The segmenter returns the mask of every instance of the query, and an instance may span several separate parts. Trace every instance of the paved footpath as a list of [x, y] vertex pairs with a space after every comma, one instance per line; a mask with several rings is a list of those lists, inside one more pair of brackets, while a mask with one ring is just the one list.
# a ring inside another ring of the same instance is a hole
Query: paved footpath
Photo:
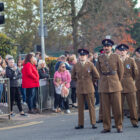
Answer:
[[[103, 128], [102, 129], [102, 124], [97, 124], [98, 128], [98, 129], [92, 130], [90, 124], [88, 111], [85, 111], [85, 128], [81, 130], [75, 130], [74, 127], [77, 123], [77, 113], [78, 112], [74, 111], [70, 114], [65, 114], [45, 113], [41, 115], [38, 115], [30, 116], [25, 119], [16, 120], [16, 118], [22, 118], [19, 116], [15, 117], [15, 121], [13, 117], [13, 120], [11, 120], [19, 123], [12, 125], [11, 124], [5, 127], [0, 128], [0, 140], [140, 140], [140, 127], [138, 128], [134, 128], [132, 127], [129, 119], [125, 117], [124, 124], [124, 132], [122, 133], [116, 133], [116, 129], [111, 129], [111, 133], [105, 134], [101, 134], [100, 132]], [[96, 112], [97, 112], [98, 115], [98, 109]], [[114, 122], [113, 119], [112, 122]]]

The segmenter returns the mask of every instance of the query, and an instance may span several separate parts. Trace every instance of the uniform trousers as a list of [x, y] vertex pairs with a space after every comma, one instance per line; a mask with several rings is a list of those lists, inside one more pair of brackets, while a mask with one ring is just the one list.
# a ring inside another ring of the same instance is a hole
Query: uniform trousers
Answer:
[[99, 113], [99, 120], [103, 120], [103, 111], [102, 107], [103, 109], [102, 102], [102, 95], [103, 94], [99, 93], [99, 96], [100, 100], [99, 98], [100, 102]]
[[71, 88], [71, 95], [72, 103], [76, 103], [76, 88]]
[[138, 123], [138, 119], [136, 107], [136, 94], [134, 93], [123, 93], [121, 94], [122, 98], [122, 113], [123, 111], [123, 107], [125, 99], [126, 98], [128, 105], [130, 113], [130, 118], [132, 125], [134, 125]]
[[92, 125], [95, 124], [96, 124], [96, 117], [95, 113], [94, 98], [94, 93], [90, 93], [88, 94], [77, 94], [78, 100], [78, 125], [84, 125], [84, 109], [85, 101], [87, 101], [89, 109], [90, 121]]
[[139, 89], [136, 93], [137, 97], [137, 102], [138, 114], [138, 118], [140, 118], [140, 91]]
[[113, 116], [114, 114], [115, 125], [117, 129], [122, 129], [122, 115], [121, 100], [121, 93], [119, 92], [114, 92], [112, 93], [101, 93], [102, 95], [103, 114], [103, 126], [105, 130], [110, 130], [111, 128], [111, 109], [112, 107]]

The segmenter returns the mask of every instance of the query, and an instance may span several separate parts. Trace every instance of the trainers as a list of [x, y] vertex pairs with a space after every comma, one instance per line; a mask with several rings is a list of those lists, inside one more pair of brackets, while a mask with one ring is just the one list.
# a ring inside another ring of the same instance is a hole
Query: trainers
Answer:
[[10, 113], [10, 116], [13, 117], [17, 114], [14, 113]]
[[23, 102], [23, 105], [27, 105], [27, 103], [25, 102]]
[[8, 104], [6, 103], [4, 103], [4, 107], [8, 107]]
[[29, 114], [36, 114], [33, 110], [29, 110], [28, 113]]
[[28, 115], [25, 113], [19, 115], [27, 117]]
[[68, 109], [67, 111], [66, 109], [66, 113], [69, 114], [72, 112]]
[[4, 114], [2, 110], [0, 110], [0, 115]]

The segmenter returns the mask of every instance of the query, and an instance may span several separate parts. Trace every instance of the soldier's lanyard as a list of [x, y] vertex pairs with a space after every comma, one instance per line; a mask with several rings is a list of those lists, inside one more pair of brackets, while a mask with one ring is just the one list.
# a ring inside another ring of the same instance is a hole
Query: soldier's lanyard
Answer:
[[105, 57], [107, 57], [104, 62], [106, 66], [110, 73], [112, 70], [108, 62], [109, 57], [107, 56]]

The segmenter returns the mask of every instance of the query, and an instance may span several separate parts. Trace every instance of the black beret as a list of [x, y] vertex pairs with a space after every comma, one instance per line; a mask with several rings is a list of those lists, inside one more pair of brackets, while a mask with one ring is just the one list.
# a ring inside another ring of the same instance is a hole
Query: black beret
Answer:
[[78, 49], [78, 53], [81, 55], [88, 55], [89, 53], [89, 51], [85, 49]]
[[105, 46], [113, 46], [114, 44], [114, 42], [110, 39], [105, 39], [102, 41], [102, 45]]
[[117, 46], [118, 50], [122, 51], [127, 50], [130, 48], [125, 44], [121, 44]]
[[135, 52], [139, 52], [140, 54], [140, 47], [138, 47], [135, 51]]

